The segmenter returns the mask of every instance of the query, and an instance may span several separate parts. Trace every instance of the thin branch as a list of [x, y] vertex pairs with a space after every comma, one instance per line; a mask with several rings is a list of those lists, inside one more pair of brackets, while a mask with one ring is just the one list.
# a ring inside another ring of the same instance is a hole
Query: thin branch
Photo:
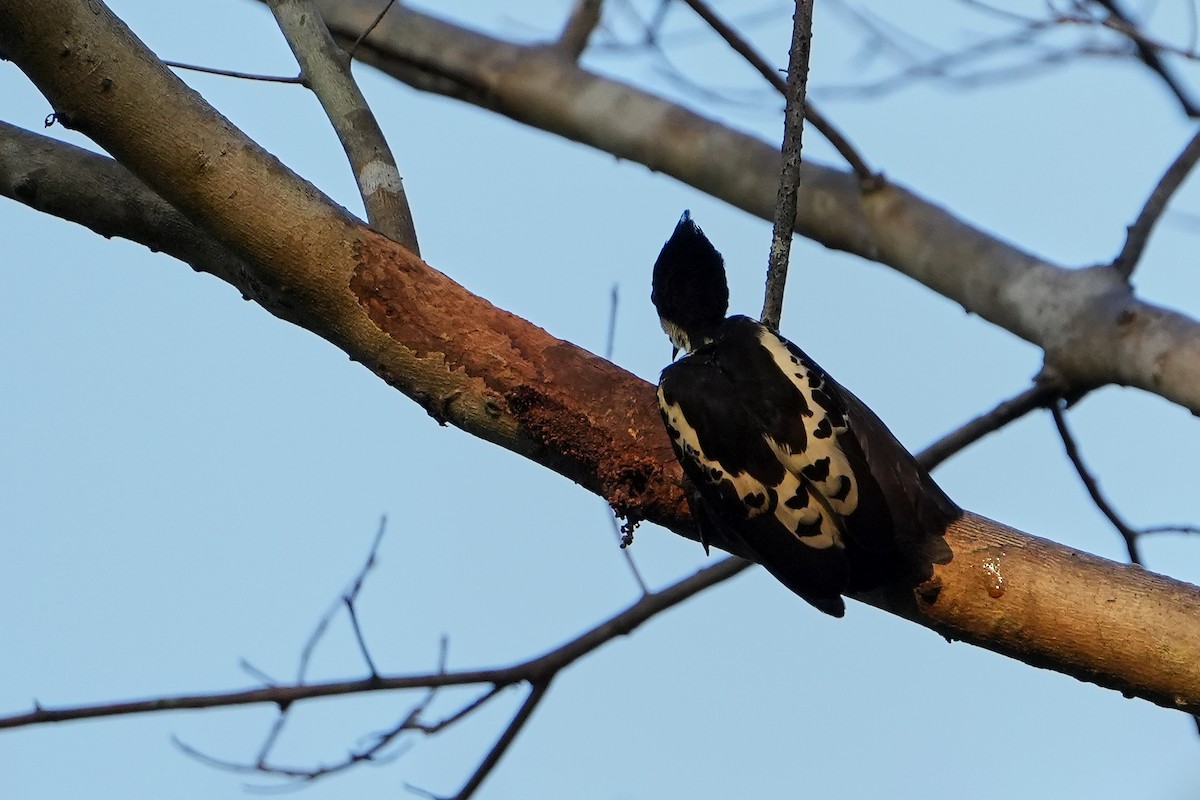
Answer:
[[[742, 57], [783, 96], [787, 98], [787, 83], [756, 49], [732, 26], [723, 19], [703, 0], [684, 0], [732, 49]], [[811, 101], [806, 99], [804, 114], [808, 122], [825, 137], [861, 179], [866, 187], [875, 187], [883, 177], [871, 169], [847, 138], [822, 114], [817, 110]]]
[[[667, 44], [684, 44], [690, 41], [708, 41], [712, 29], [708, 26], [663, 32], [660, 28], [665, 22], [666, 11], [673, 5], [672, 0], [663, 0], [658, 7], [653, 19], [649, 22], [642, 20], [636, 9], [626, 0], [615, 0], [609, 6], [616, 11], [624, 13], [640, 31], [640, 36], [633, 42], [621, 41], [611, 28], [604, 29], [607, 34], [606, 41], [596, 42], [594, 37], [589, 43], [589, 49], [609, 53], [628, 53], [636, 51], [645, 51], [660, 64], [661, 77], [677, 85], [690, 94], [707, 102], [733, 106], [761, 106], [760, 100], [747, 97], [744, 90], [739, 90], [736, 94], [714, 88], [708, 83], [693, 79], [685, 70], [677, 65], [667, 49]], [[777, 13], [762, 11], [759, 15], [777, 18]]]
[[704, 568], [666, 588], [646, 595], [630, 606], [563, 645], [535, 658], [507, 667], [451, 672], [440, 670], [433, 673], [266, 687], [230, 692], [160, 697], [133, 701], [53, 708], [35, 704], [31, 711], [0, 718], [0, 730], [54, 722], [171, 710], [212, 708], [267, 703], [285, 706], [308, 699], [359, 693], [476, 684], [510, 685], [523, 681], [543, 680], [617, 637], [629, 634], [647, 620], [710, 587], [727, 580], [750, 566], [751, 562], [731, 557]]
[[[353, 606], [370, 571], [376, 566], [378, 553], [387, 527], [387, 516], [383, 515], [365, 560], [346, 591], [337, 598], [319, 620], [302, 649], [296, 682], [300, 685], [304, 684], [311, 656], [335, 615], [343, 606], [348, 608], [361, 646], [361, 634], [354, 619]], [[363, 655], [372, 675], [377, 675], [372, 662], [363, 647]]]
[[[257, 769], [267, 762], [284, 728], [289, 717], [290, 706], [281, 706], [280, 710], [267, 734], [263, 739], [255, 759], [254, 765]], [[177, 737], [173, 737], [174, 743], [190, 755], [205, 760], [206, 756], [198, 751], [194, 751]]]
[[171, 741], [181, 752], [209, 766], [231, 772], [250, 773], [258, 773], [258, 766], [251, 764], [244, 764], [217, 758], [196, 749], [173, 735]]
[[[1135, 44], [1135, 52], [1138, 44], [1158, 53], [1177, 56], [1190, 61], [1200, 60], [1200, 55], [1193, 46], [1177, 46], [1151, 36], [1143, 30], [1109, 15], [1101, 19], [1085, 14], [1060, 14], [1051, 19], [1056, 24], [1070, 24], [1084, 26], [1100, 27], [1118, 33]], [[1123, 57], [1130, 56], [1129, 48], [1118, 50], [1083, 46], [1076, 51], [1082, 54], [1113, 55]]]
[[453, 715], [434, 725], [423, 723], [421, 717], [436, 696], [437, 688], [429, 689], [421, 700], [411, 708], [404, 718], [390, 729], [372, 734], [372, 743], [366, 747], [351, 750], [344, 759], [331, 764], [312, 767], [287, 767], [270, 763], [269, 757], [275, 741], [282, 730], [286, 714], [281, 712], [253, 764], [248, 764], [215, 758], [185, 744], [175, 736], [173, 742], [188, 754], [213, 766], [240, 772], [252, 771], [262, 774], [291, 779], [301, 782], [310, 782], [332, 774], [345, 771], [363, 762], [378, 764], [389, 763], [405, 753], [408, 748], [401, 748], [387, 755], [382, 752], [405, 732], [418, 732], [428, 735], [461, 719], [481, 707], [505, 687], [494, 687], [490, 691], [470, 702]]
[[761, 320], [769, 328], [778, 329], [782, 313], [782, 306], [792, 239], [796, 225], [797, 195], [799, 186], [804, 113], [811, 42], [813, 0], [797, 0], [793, 23], [793, 33], [789, 58], [781, 170], [774, 217], [773, 236], [769, 255], [765, 297]]
[[[962, 75], [953, 74], [963, 64], [991, 59], [995, 54], [1034, 46], [1038, 35], [1055, 28], [1052, 20], [1018, 17], [1020, 25], [1016, 31], [1007, 31], [995, 37], [972, 42], [968, 47], [955, 51], [945, 52], [876, 16], [843, 3], [831, 1], [831, 7], [840, 11], [866, 32], [872, 45], [871, 54], [890, 49], [904, 64], [900, 72], [868, 84], [821, 87], [826, 96], [872, 97], [910, 86], [915, 79], [934, 78], [951, 83], [970, 86], [983, 81], [985, 73]], [[1007, 78], [1019, 75], [1019, 68], [1007, 65], [989, 74]], [[914, 43], [920, 52], [915, 52], [898, 41], [901, 36]], [[1048, 51], [1044, 56], [1060, 51]]]
[[646, 25], [646, 42], [649, 44], [657, 44], [661, 42], [661, 30], [666, 19], [667, 13], [672, 3], [672, 0], [659, 0], [653, 15]]
[[[899, 53], [909, 65], [899, 73], [867, 85], [822, 87], [827, 95], [871, 97], [909, 86], [913, 79], [933, 77], [962, 88], [968, 88], [1035, 75], [1052, 66], [1068, 63], [1081, 56], [1128, 57], [1132, 54], [1158, 74], [1180, 101], [1188, 116], [1196, 116], [1197, 107], [1161, 59], [1161, 54], [1166, 53], [1195, 61], [1200, 56], [1190, 47], [1176, 47], [1148, 36], [1121, 11], [1100, 14], [1080, 0], [1072, 2], [1073, 12], [1058, 12], [1052, 7], [1046, 16], [1036, 18], [973, 0], [960, 0], [961, 4], [1016, 25], [1015, 29], [995, 37], [973, 42], [965, 48], [947, 53], [939, 53], [924, 61], [894, 42], [895, 31], [864, 13], [835, 1], [831, 4], [865, 29], [873, 42]], [[1106, 46], [1086, 41], [1071, 49], [1041, 43], [1041, 38], [1066, 25], [1105, 29], [1122, 36], [1121, 46]], [[956, 74], [955, 70], [970, 63], [985, 62], [998, 53], [1032, 51], [1032, 58], [1028, 62]]]
[[955, 454], [991, 433], [1020, 418], [1036, 408], [1049, 407], [1062, 393], [1060, 387], [1048, 382], [1038, 382], [1013, 397], [1003, 401], [989, 411], [969, 421], [941, 438], [916, 455], [917, 460], [928, 470], [933, 469]]
[[394, 4], [396, 0], [388, 0], [383, 8], [373, 20], [358, 36], [347, 50], [347, 55], [350, 59], [354, 58], [356, 51], [361, 42], [377, 27], [384, 17]]
[[444, 634], [440, 637], [439, 644], [438, 671], [443, 674], [447, 671], [448, 655], [448, 637]]
[[1200, 527], [1189, 525], [1158, 525], [1138, 529], [1131, 526], [1122, 519], [1100, 491], [1098, 482], [1087, 469], [1083, 462], [1076, 443], [1067, 426], [1064, 411], [1057, 402], [1049, 406], [1054, 418], [1056, 427], [1063, 441], [1067, 454], [1096, 505], [1119, 531], [1126, 543], [1131, 562], [1143, 566], [1139, 550], [1139, 538], [1144, 535], [1165, 533], [1200, 534]]
[[383, 750], [404, 733], [412, 730], [415, 723], [426, 709], [435, 694], [431, 692], [410, 710], [403, 721], [387, 731], [375, 735], [373, 743], [363, 749], [351, 751], [345, 758], [332, 764], [313, 767], [294, 767], [269, 764], [263, 755], [254, 763], [244, 763], [218, 758], [203, 752], [176, 737], [172, 737], [173, 744], [187, 755], [207, 765], [232, 772], [261, 774], [290, 779], [300, 783], [308, 783], [329, 775], [345, 771], [361, 763], [376, 761]]
[[239, 660], [239, 666], [243, 671], [262, 682], [265, 685], [276, 685], [279, 683], [274, 678], [244, 658]]
[[419, 255], [419, 248], [414, 223], [396, 162], [380, 126], [351, 74], [351, 58], [335, 43], [318, 10], [309, 0], [269, 0], [268, 4], [297, 60], [306, 85], [313, 91], [333, 126], [351, 166], [371, 226]]
[[343, 600], [340, 596], [319, 620], [301, 650], [296, 681], [300, 685], [304, 684], [310, 660], [315, 648], [324, 635], [335, 614], [343, 607]]
[[346, 598], [344, 602], [348, 612], [355, 638], [361, 654], [370, 672], [373, 677], [378, 677], [379, 673], [372, 658], [371, 657], [362, 632], [354, 603], [350, 598]]
[[[318, 643], [323, 637], [335, 614], [344, 606], [348, 609], [360, 650], [373, 678], [379, 676], [367, 650], [358, 625], [354, 607], [354, 603], [370, 570], [377, 564], [377, 554], [386, 530], [387, 517], [383, 514], [376, 534], [369, 549], [367, 557], [351, 583], [351, 587], [338, 598], [320, 618], [302, 649], [297, 672], [297, 684], [303, 686], [312, 655]], [[266, 763], [288, 720], [291, 707], [290, 703], [279, 703], [280, 712], [262, 742], [255, 763], [261, 765]], [[278, 683], [254, 668], [253, 672], [262, 676], [266, 685], [277, 687]], [[242, 658], [243, 669], [249, 666], [246, 660]]]
[[[263, 789], [286, 788], [290, 785], [310, 783], [321, 778], [344, 771], [364, 762], [378, 763], [399, 757], [404, 751], [398, 751], [385, 757], [382, 752], [407, 731], [431, 736], [458, 722], [484, 706], [509, 686], [519, 682], [528, 682], [531, 687], [530, 693], [455, 798], [469, 798], [493, 770], [529, 719], [554, 678], [560, 671], [591, 651], [588, 647], [580, 648], [577, 639], [543, 657], [526, 662], [527, 668], [524, 673], [509, 680], [489, 680], [471, 681], [491, 684], [489, 689], [462, 706], [454, 713], [436, 722], [425, 722], [422, 718], [442, 684], [429, 683], [425, 697], [412, 708], [400, 722], [386, 730], [372, 735], [370, 745], [353, 749], [343, 758], [332, 763], [308, 767], [285, 766], [270, 762], [270, 754], [284, 724], [293, 701], [279, 703], [281, 710], [255, 760], [249, 763], [216, 758], [174, 737], [173, 742], [186, 754], [216, 768], [242, 773], [255, 773], [285, 779], [292, 782], [281, 787], [251, 787]], [[376, 558], [385, 527], [385, 519], [381, 524], [367, 559], [349, 591], [343, 594], [342, 599], [354, 620], [355, 601]], [[592, 639], [595, 646], [626, 631], [611, 627], [611, 620], [590, 632], [603, 631], [601, 640]], [[361, 632], [356, 626], [359, 645], [371, 669], [374, 682], [382, 682], [368, 654]], [[437, 676], [446, 676], [447, 643], [444, 636], [441, 642]], [[664, 610], [683, 598], [677, 593], [668, 595], [672, 588], [658, 594], [669, 598]], [[675, 586], [691, 582], [693, 593], [702, 587], [692, 577]], [[317, 627], [322, 633], [327, 625], [327, 615]], [[311, 639], [304, 655], [306, 660], [313, 644]], [[717, 566], [743, 566], [721, 562]]]
[[734, 89], [713, 86], [709, 82], [692, 77], [687, 71], [676, 63], [668, 50], [655, 44], [645, 46], [658, 64], [656, 68], [658, 76], [669, 84], [675, 86], [697, 100], [707, 104], [718, 104], [734, 109], [752, 108], [761, 109], [763, 102], [762, 97], [738, 87]]
[[[559, 672], [607, 641], [630, 632], [646, 619], [741, 571], [749, 562], [727, 558], [655, 594], [645, 596], [631, 607], [557, 649], [512, 668], [451, 675], [445, 671], [446, 645], [444, 636], [441, 645], [438, 671], [424, 679], [420, 686], [428, 690], [425, 697], [409, 710], [404, 719], [386, 731], [374, 734], [369, 745], [351, 750], [345, 757], [333, 763], [309, 767], [285, 766], [269, 762], [270, 751], [281, 730], [291, 703], [303, 696], [277, 702], [282, 711], [254, 762], [246, 763], [217, 758], [173, 737], [174, 743], [186, 754], [208, 765], [233, 772], [262, 774], [287, 779], [295, 784], [306, 784], [365, 762], [378, 763], [384, 761], [383, 751], [407, 731], [427, 736], [436, 734], [480, 709], [509, 686], [521, 682], [530, 683], [531, 691], [461, 790], [454, 796], [455, 800], [469, 798], [494, 769], [525, 725]], [[490, 688], [436, 723], [421, 720], [441, 686], [486, 682]], [[367, 563], [360, 572], [353, 591], [343, 596], [349, 605], [374, 561], [381, 533], [376, 539]], [[394, 679], [378, 678], [364, 683], [362, 692], [385, 688]], [[402, 754], [403, 750], [385, 757], [390, 760]], [[419, 688], [406, 679], [407, 688]], [[38, 706], [34, 713], [45, 711]]]
[[302, 76], [272, 76], [189, 64], [167, 60], [163, 60], [164, 64], [173, 68], [202, 73], [248, 80], [302, 85], [304, 81]]
[[612, 361], [615, 348], [615, 337], [617, 317], [619, 306], [619, 284], [614, 283], [610, 292], [610, 306], [605, 349], [604, 356], [606, 360]]
[[1200, 130], [1198, 130], [1180, 153], [1168, 167], [1151, 193], [1134, 223], [1129, 227], [1125, 243], [1121, 251], [1111, 264], [1127, 281], [1143, 255], [1154, 227], [1161, 217], [1170, 200], [1200, 159]]
[[1124, 10], [1116, 0], [1094, 0], [1097, 4], [1108, 10], [1120, 24], [1109, 26], [1130, 38], [1136, 47], [1139, 59], [1152, 71], [1157, 74], [1176, 97], [1186, 114], [1193, 118], [1200, 117], [1200, 109], [1188, 94], [1181, 83], [1162, 59], [1157, 48], [1140, 36], [1140, 27]]
[[475, 772], [452, 800], [466, 800], [471, 797], [498, 763], [529, 719], [549, 688], [550, 680], [533, 685], [529, 694], [513, 718]]
[[[620, 550], [633, 577], [643, 596], [649, 595], [649, 589], [635, 562], [631, 551], [628, 546], [631, 540], [632, 532], [626, 533], [621, 524], [617, 522], [615, 510], [609, 505], [606, 515], [620, 546]], [[611, 290], [609, 316], [604, 356], [606, 360], [612, 361], [614, 352], [617, 315], [619, 304], [619, 286], [614, 283]]]
[[1143, 566], [1138, 545], [1138, 532], [1123, 521], [1100, 491], [1098, 482], [1083, 462], [1076, 443], [1067, 426], [1063, 409], [1063, 403], [1054, 403], [1050, 408], [1055, 425], [1062, 441], [1067, 455], [1077, 472], [1094, 503], [1119, 532], [1125, 542], [1131, 563]]
[[1167, 524], [1163, 525], [1150, 526], [1140, 529], [1139, 533], [1142, 535], [1171, 533], [1182, 534], [1200, 534], [1200, 527], [1183, 524]]
[[500, 686], [492, 686], [481, 694], [464, 705], [454, 713], [436, 722], [426, 723], [418, 720], [413, 723], [412, 729], [430, 735], [435, 734], [451, 726], [480, 708], [508, 687]]
[[554, 46], [556, 50], [573, 60], [578, 60], [586, 48], [590, 37], [600, 23], [603, 0], [577, 0]]
[[[665, 46], [684, 46], [708, 41], [711, 29], [707, 27], [682, 28], [665, 31], [647, 31], [648, 23], [642, 19], [629, 0], [611, 0], [610, 7], [630, 21], [632, 25], [643, 31], [643, 36], [633, 41], [619, 39], [615, 33], [604, 42], [590, 45], [595, 49], [610, 53], [630, 53], [652, 48], [660, 49]], [[750, 9], [736, 15], [738, 25], [747, 26], [765, 23], [773, 25], [779, 18], [779, 6], [770, 4], [758, 9]], [[657, 7], [659, 11], [669, 10], [675, 0], [666, 0]], [[666, 14], [656, 13], [655, 22], [661, 24]]]
[[1194, 52], [1197, 46], [1198, 24], [1200, 20], [1197, 15], [1197, 11], [1195, 3], [1190, 2], [1184, 4], [1189, 16], [1189, 24], [1188, 28], [1189, 32], [1188, 43], [1183, 47]]
[[[366, 561], [357, 576], [350, 591], [343, 596], [342, 600], [347, 610], [358, 647], [372, 677], [378, 678], [379, 673], [371, 657], [362, 632], [357, 613], [356, 603], [369, 572], [377, 563], [378, 551], [386, 530], [387, 518], [385, 514], [381, 519], [377, 533], [373, 541]], [[444, 663], [445, 644], [443, 641], [442, 650], [442, 658]]]

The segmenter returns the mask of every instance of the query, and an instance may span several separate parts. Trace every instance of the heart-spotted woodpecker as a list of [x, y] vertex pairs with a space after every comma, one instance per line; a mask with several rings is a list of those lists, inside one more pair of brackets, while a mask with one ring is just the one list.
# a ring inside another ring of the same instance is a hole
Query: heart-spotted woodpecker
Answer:
[[913, 585], [930, 577], [933, 563], [946, 563], [952, 555], [942, 533], [962, 512], [873, 413], [795, 345], [756, 320], [743, 316], [727, 316], [728, 294], [723, 258], [685, 211], [654, 265], [652, 300], [675, 350], [687, 353], [662, 371], [658, 391], [659, 406], [674, 451], [690, 484], [689, 500], [706, 549], [712, 544], [751, 556], [787, 587], [820, 610], [839, 618], [845, 611], [843, 596], [905, 581]]

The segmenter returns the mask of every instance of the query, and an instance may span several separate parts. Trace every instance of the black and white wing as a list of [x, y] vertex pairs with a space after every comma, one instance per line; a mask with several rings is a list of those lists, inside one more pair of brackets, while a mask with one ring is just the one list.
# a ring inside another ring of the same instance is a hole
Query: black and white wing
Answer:
[[841, 594], [873, 588], [899, 579], [927, 576], [932, 562], [949, 560], [949, 550], [940, 534], [960, 512], [868, 408], [835, 382], [799, 348], [753, 320], [735, 316], [725, 322], [712, 342], [664, 369], [659, 388], [659, 405], [677, 457], [702, 500], [693, 507], [703, 533], [752, 555], [785, 585], [821, 610], [839, 617], [845, 612]]

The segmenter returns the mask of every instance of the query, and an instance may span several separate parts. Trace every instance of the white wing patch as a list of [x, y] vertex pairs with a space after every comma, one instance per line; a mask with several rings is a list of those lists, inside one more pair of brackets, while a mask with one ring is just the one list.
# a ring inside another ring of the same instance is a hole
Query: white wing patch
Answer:
[[788, 377], [803, 396], [812, 413], [803, 418], [808, 447], [800, 452], [793, 452], [788, 446], [769, 437], [764, 438], [790, 473], [803, 476], [837, 515], [848, 516], [858, 507], [858, 488], [851, 465], [838, 444], [837, 437], [849, 431], [848, 422], [843, 414], [823, 406], [817, 398], [826, 391], [824, 374], [813, 364], [793, 353], [779, 336], [764, 327], [759, 335], [760, 343], [769, 353], [782, 374]]
[[[668, 432], [679, 460], [698, 466], [707, 482], [714, 486], [725, 483], [735, 490], [748, 519], [771, 512], [781, 525], [808, 546], [818, 549], [843, 546], [842, 532], [836, 515], [819, 492], [810, 490], [811, 482], [802, 479], [789, 467], [785, 469], [782, 482], [777, 486], [766, 485], [749, 473], [729, 471], [708, 457], [701, 446], [696, 430], [686, 419], [679, 405], [667, 402], [660, 386], [658, 393], [658, 401], [667, 425]], [[781, 452], [768, 440], [777, 454]]]

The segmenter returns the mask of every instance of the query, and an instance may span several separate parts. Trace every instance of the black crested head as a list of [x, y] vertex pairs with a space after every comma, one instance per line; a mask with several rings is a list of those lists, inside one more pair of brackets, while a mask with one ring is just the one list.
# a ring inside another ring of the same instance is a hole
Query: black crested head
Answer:
[[722, 257], [691, 218], [690, 211], [685, 211], [671, 236], [664, 245], [654, 265], [651, 298], [658, 312], [661, 325], [676, 348], [689, 352], [704, 344], [726, 317], [729, 295]]

